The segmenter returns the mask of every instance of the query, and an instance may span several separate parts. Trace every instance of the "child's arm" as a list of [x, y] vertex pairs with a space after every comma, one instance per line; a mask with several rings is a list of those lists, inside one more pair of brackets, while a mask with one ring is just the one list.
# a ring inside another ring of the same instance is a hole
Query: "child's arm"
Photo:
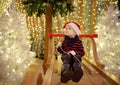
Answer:
[[76, 55], [80, 55], [81, 57], [84, 56], [85, 53], [83, 45], [81, 39], [80, 42], [77, 44], [78, 46], [77, 50], [75, 51], [76, 53]]
[[64, 53], [62, 49], [61, 50], [63, 43], [62, 41], [62, 45], [61, 43], [58, 43], [56, 46], [57, 51], [62, 54]]

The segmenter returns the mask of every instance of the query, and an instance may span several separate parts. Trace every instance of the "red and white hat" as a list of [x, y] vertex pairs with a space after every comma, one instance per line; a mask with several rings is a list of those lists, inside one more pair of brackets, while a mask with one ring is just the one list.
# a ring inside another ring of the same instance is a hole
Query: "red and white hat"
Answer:
[[80, 26], [80, 25], [75, 22], [69, 22], [65, 23], [66, 24], [62, 27], [65, 28], [66, 28], [67, 25], [71, 26], [79, 37], [80, 33], [81, 35]]

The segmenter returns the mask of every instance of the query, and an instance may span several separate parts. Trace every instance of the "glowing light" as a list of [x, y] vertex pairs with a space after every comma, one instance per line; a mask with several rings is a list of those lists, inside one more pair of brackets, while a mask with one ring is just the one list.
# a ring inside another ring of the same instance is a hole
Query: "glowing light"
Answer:
[[11, 2], [11, 0], [0, 0], [0, 17], [2, 15], [9, 6]]
[[[111, 4], [108, 8], [108, 10], [103, 12], [104, 16], [100, 16], [100, 18], [96, 27], [97, 27], [96, 34], [97, 32], [99, 37], [97, 41], [98, 51], [98, 56], [100, 56], [100, 58], [101, 62], [105, 64], [105, 71], [109, 73], [110, 74], [112, 74], [117, 77], [120, 75], [120, 61], [119, 63], [120, 59], [119, 57], [120, 53], [120, 48], [119, 50], [120, 42], [120, 36], [119, 38], [120, 34], [120, 30], [119, 29], [120, 25], [117, 19], [115, 19], [119, 17], [118, 16], [116, 12], [117, 11], [119, 11], [113, 8], [115, 7], [112, 5]], [[112, 10], [114, 9], [114, 11]]]
[[1, 31], [0, 35], [0, 39], [3, 39], [1, 40], [0, 41], [1, 46], [0, 48], [3, 48], [1, 49], [0, 50], [0, 61], [1, 59], [0, 66], [0, 77], [4, 77], [5, 78], [0, 78], [0, 83], [4, 83], [6, 85], [10, 84], [13, 85], [13, 82], [15, 85], [19, 85], [21, 81], [19, 80], [22, 80], [23, 75], [22, 76], [21, 73], [22, 71], [22, 74], [24, 73], [26, 69], [32, 61], [32, 57], [34, 57], [36, 56], [32, 54], [33, 52], [31, 54], [30, 48], [31, 44], [30, 37], [31, 39], [30, 35], [30, 31], [27, 28], [25, 24], [27, 24], [22, 22], [25, 22], [25, 16], [20, 14], [20, 13], [13, 10], [12, 9], [9, 13], [8, 11], [9, 15], [5, 14], [4, 15], [3, 17], [0, 17], [0, 31]]

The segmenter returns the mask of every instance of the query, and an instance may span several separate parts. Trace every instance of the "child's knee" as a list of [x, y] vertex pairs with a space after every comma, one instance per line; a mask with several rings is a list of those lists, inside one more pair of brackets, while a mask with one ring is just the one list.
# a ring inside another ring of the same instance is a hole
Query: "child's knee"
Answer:
[[65, 63], [70, 64], [72, 60], [71, 56], [66, 54], [63, 54], [61, 57], [62, 62]]

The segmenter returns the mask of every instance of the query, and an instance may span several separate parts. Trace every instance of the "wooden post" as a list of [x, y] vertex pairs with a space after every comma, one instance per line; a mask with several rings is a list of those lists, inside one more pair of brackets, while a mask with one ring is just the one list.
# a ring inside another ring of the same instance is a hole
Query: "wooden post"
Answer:
[[46, 64], [47, 60], [49, 53], [48, 55], [49, 47], [50, 37], [48, 37], [48, 33], [51, 33], [52, 31], [51, 27], [52, 29], [52, 13], [51, 15], [52, 11], [52, 10], [50, 6], [49, 5], [46, 9], [46, 28], [45, 41], [44, 45], [45, 49], [45, 50], [44, 54], [45, 53], [44, 57], [43, 68], [44, 74], [46, 72], [48, 65]]

